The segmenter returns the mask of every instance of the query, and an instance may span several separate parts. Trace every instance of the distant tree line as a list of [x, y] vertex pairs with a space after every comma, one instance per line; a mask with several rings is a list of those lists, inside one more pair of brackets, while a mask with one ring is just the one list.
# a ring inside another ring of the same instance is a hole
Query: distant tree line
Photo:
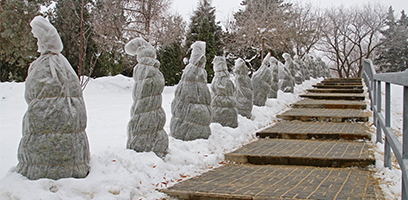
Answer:
[[[160, 69], [165, 77], [166, 85], [174, 85], [178, 83], [185, 65], [184, 58], [189, 57], [189, 47], [196, 40], [206, 41], [206, 49], [208, 81], [211, 82], [213, 75], [212, 61], [215, 55], [225, 55], [231, 66], [235, 58], [243, 58], [250, 69], [255, 70], [260, 66], [262, 58], [268, 53], [282, 61], [282, 54], [286, 52], [293, 56], [298, 55], [301, 59], [307, 54], [320, 51], [319, 56], [330, 60], [331, 68], [340, 77], [360, 77], [363, 60], [367, 58], [375, 61], [379, 71], [401, 71], [407, 69], [408, 49], [408, 20], [403, 10], [399, 19], [395, 19], [392, 8], [387, 9], [378, 4], [368, 4], [358, 7], [334, 7], [326, 9], [319, 9], [310, 4], [288, 3], [283, 0], [245, 0], [241, 2], [242, 8], [233, 14], [233, 18], [221, 28], [220, 22], [215, 19], [216, 10], [211, 0], [198, 0], [197, 6], [187, 24], [181, 16], [170, 12], [171, 0], [35, 0], [29, 1], [5, 0], [0, 2], [0, 53], [1, 81], [24, 81], [27, 74], [27, 69], [30, 63], [40, 55], [36, 51], [36, 41], [30, 32], [29, 22], [38, 14], [46, 16], [57, 29], [64, 44], [63, 53], [80, 77], [97, 77], [120, 74], [131, 76], [137, 59], [125, 54], [123, 48], [128, 41], [136, 37], [142, 37], [156, 48], [161, 65]], [[49, 6], [53, 7], [44, 13], [40, 12], [40, 5]]]

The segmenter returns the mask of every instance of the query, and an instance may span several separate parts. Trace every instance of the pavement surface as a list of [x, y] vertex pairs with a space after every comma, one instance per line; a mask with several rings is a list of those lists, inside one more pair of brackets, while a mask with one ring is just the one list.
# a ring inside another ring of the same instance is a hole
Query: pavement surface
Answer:
[[287, 120], [313, 121], [336, 122], [345, 122], [349, 121], [354, 122], [367, 122], [369, 117], [369, 113], [363, 110], [349, 109], [324, 109], [318, 108], [314, 109], [306, 108], [294, 108], [282, 113], [284, 114], [277, 115], [277, 117]]
[[306, 166], [266, 165], [228, 164], [206, 173], [198, 177], [187, 180], [168, 189], [162, 191], [174, 197], [181, 199], [317, 199], [321, 200], [334, 199], [376, 199], [375, 187], [371, 171], [361, 170], [353, 168], [325, 168]]
[[256, 135], [262, 138], [272, 138], [295, 139], [315, 139], [346, 140], [370, 140], [372, 135], [368, 132], [368, 128], [364, 124], [358, 123], [337, 123], [315, 122], [286, 121], [281, 121], [272, 126], [257, 132]]
[[293, 108], [321, 108], [342, 109], [366, 109], [367, 104], [361, 101], [343, 100], [321, 100], [305, 99], [293, 104], [292, 105]]
[[316, 85], [316, 87], [325, 89], [312, 89], [306, 94], [300, 96], [306, 98], [292, 105], [293, 108], [277, 116], [283, 120], [256, 133], [259, 139], [232, 152], [225, 154], [227, 164], [196, 177], [189, 179], [161, 191], [176, 199], [300, 199], [317, 199], [321, 200], [332, 199], [384, 199], [375, 183], [371, 166], [376, 165], [367, 140], [371, 140], [371, 135], [368, 131], [367, 121], [371, 113], [366, 110], [365, 96], [362, 89], [361, 79], [327, 79]]

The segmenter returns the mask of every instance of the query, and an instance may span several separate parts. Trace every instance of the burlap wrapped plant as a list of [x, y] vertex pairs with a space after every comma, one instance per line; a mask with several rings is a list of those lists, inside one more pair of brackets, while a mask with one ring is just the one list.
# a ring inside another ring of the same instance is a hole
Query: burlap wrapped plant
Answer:
[[301, 84], [304, 80], [304, 78], [302, 72], [299, 67], [293, 60], [290, 55], [291, 54], [285, 53], [282, 55], [285, 60], [285, 65], [287, 69], [291, 72], [291, 74], [295, 81], [295, 84]]
[[87, 120], [86, 111], [81, 87], [77, 75], [67, 60], [61, 53], [63, 46], [59, 35], [57, 31], [47, 20], [40, 16], [37, 16], [31, 21], [32, 33], [38, 40], [38, 51], [42, 54], [30, 65], [26, 82], [25, 97], [28, 107], [23, 119], [23, 135], [18, 150], [18, 164], [16, 170], [23, 175], [32, 180], [43, 178], [56, 179], [73, 177], [74, 178], [82, 178], [86, 177], [89, 171], [89, 167], [88, 163], [90, 158], [89, 146], [87, 136], [85, 131]]
[[278, 86], [279, 84], [279, 89], [284, 92], [288, 92], [293, 93], [294, 91], [295, 82], [293, 76], [292, 78], [291, 72], [287, 69], [285, 65], [279, 61], [278, 62], [278, 67], [279, 71], [278, 75], [279, 81]]
[[317, 78], [318, 76], [318, 71], [316, 65], [317, 65], [313, 57], [314, 56], [308, 55], [306, 55], [305, 60], [305, 62], [308, 67], [310, 75], [313, 78]]
[[279, 72], [278, 61], [275, 57], [271, 57], [269, 60], [270, 64], [270, 68], [272, 73], [272, 77], [271, 88], [268, 94], [268, 98], [277, 98], [278, 94], [279, 86], [279, 76], [278, 78]]
[[265, 106], [265, 103], [267, 99], [268, 95], [270, 91], [270, 87], [272, 82], [272, 73], [270, 68], [269, 67], [270, 63], [269, 62], [270, 56], [269, 52], [266, 57], [264, 59], [261, 66], [253, 75], [251, 79], [252, 80], [253, 96], [253, 104], [259, 106]]
[[135, 38], [125, 45], [125, 49], [126, 53], [132, 55], [137, 55], [138, 64], [134, 67], [133, 74], [134, 84], [132, 96], [134, 101], [131, 110], [131, 118], [128, 124], [128, 133], [127, 148], [135, 150], [137, 152], [144, 152], [153, 151], [158, 156], [162, 158], [167, 154], [168, 146], [168, 134], [163, 130], [166, 120], [164, 109], [162, 107], [162, 94], [164, 87], [164, 78], [159, 69], [160, 63], [156, 58], [156, 50], [142, 38]]
[[198, 41], [191, 45], [192, 51], [188, 64], [184, 70], [183, 74], [175, 92], [175, 96], [172, 102], [171, 108], [172, 116], [170, 127], [171, 135], [175, 138], [183, 140], [208, 139], [211, 134], [211, 130], [209, 126], [211, 122], [211, 95], [207, 83], [207, 73], [205, 69], [206, 58], [205, 55], [205, 48], [206, 42]]
[[310, 80], [310, 74], [308, 69], [304, 62], [300, 59], [298, 55], [296, 55], [295, 54], [294, 59], [295, 64], [297, 64], [302, 72], [303, 75], [305, 80]]
[[211, 102], [212, 114], [212, 122], [219, 123], [223, 126], [226, 126], [234, 128], [238, 127], [238, 112], [236, 106], [235, 94], [236, 92], [235, 87], [233, 83], [230, 78], [225, 58], [224, 56], [215, 56], [213, 63], [214, 73], [214, 77], [211, 84], [211, 89], [213, 93]]
[[253, 106], [253, 98], [252, 85], [250, 77], [248, 75], [248, 69], [245, 64], [245, 61], [240, 58], [235, 60], [235, 64], [233, 72], [234, 72], [235, 76], [236, 94], [235, 92], [236, 102], [236, 106], [239, 114], [250, 119]]

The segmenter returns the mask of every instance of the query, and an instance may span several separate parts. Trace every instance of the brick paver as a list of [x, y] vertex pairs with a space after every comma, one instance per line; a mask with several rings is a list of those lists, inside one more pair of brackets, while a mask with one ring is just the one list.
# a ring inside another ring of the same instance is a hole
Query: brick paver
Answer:
[[368, 131], [367, 127], [363, 124], [357, 123], [337, 123], [315, 122], [284, 121], [276, 123], [275, 125], [259, 131], [255, 134], [263, 139], [267, 137], [272, 138], [295, 139], [337, 139], [348, 140], [371, 139], [371, 135]]
[[365, 99], [365, 95], [363, 94], [357, 94], [351, 93], [347, 94], [343, 93], [309, 93], [305, 94], [299, 96], [301, 97], [315, 99], [323, 99], [330, 100], [328, 99], [335, 100], [363, 100]]
[[366, 109], [366, 103], [361, 101], [345, 100], [321, 100], [309, 99], [305, 99], [293, 104], [292, 105], [293, 108], [321, 108], [342, 109]]
[[375, 164], [375, 160], [369, 152], [367, 144], [363, 142], [337, 141], [309, 140], [272, 139], [259, 139], [231, 153], [225, 154], [225, 159], [231, 161], [239, 163], [245, 163], [262, 165], [266, 164], [281, 165], [301, 165], [325, 167], [346, 167], [357, 166], [363, 168]]
[[331, 199], [377, 199], [375, 191], [374, 182], [372, 178], [372, 172], [351, 168], [325, 168], [302, 166], [260, 165], [251, 165], [229, 164], [208, 172], [198, 177], [187, 180], [162, 191], [171, 196], [181, 199], [285, 199], [320, 199], [324, 200]]
[[355, 121], [366, 122], [368, 121], [369, 113], [365, 112], [367, 111], [352, 109], [318, 109], [298, 108], [294, 108], [287, 111], [282, 114], [276, 116], [278, 117], [287, 120], [313, 121], [339, 122]]
[[[369, 112], [365, 111], [364, 102], [355, 100], [365, 100], [365, 94], [325, 93], [309, 93], [301, 97], [326, 100], [315, 100], [307, 99], [294, 104], [292, 109], [278, 116], [283, 119], [300, 121], [284, 121], [258, 132], [257, 136], [268, 138], [255, 141], [231, 153], [225, 154], [225, 158], [234, 162], [203, 174], [199, 176], [182, 182], [162, 191], [170, 196], [182, 199], [317, 199], [383, 199], [377, 191], [368, 165], [376, 164], [365, 140], [371, 138], [364, 123], [348, 123], [359, 121], [368, 122]], [[331, 88], [353, 88], [361, 90], [361, 79], [327, 79], [316, 87]], [[331, 89], [309, 90], [312, 91], [338, 91]]]

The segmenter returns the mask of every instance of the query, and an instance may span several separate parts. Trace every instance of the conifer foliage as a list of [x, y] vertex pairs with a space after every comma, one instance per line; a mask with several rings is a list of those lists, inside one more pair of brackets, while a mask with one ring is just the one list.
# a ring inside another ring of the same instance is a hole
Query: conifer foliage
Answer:
[[199, 0], [198, 6], [190, 20], [191, 20], [186, 37], [186, 47], [188, 47], [196, 41], [202, 41], [206, 42], [206, 64], [205, 68], [208, 74], [208, 82], [211, 83], [214, 73], [211, 63], [215, 55], [222, 55], [222, 48], [221, 35], [222, 29], [218, 22], [215, 21], [215, 7], [211, 6], [211, 0]]
[[389, 6], [388, 15], [386, 21], [387, 29], [380, 33], [385, 37], [381, 39], [382, 44], [379, 48], [379, 54], [375, 60], [375, 64], [380, 66], [380, 71], [385, 72], [392, 72], [403, 71], [408, 69], [408, 18], [404, 10], [401, 12], [401, 16], [399, 20], [395, 20], [394, 14], [394, 10]]
[[39, 14], [41, 4], [49, 1], [45, 0], [37, 0], [36, 3], [23, 1], [11, 0], [2, 0], [0, 4], [0, 76], [0, 81], [23, 81], [27, 75], [28, 64], [33, 61], [39, 55], [37, 52], [36, 41], [30, 32], [32, 28], [28, 25], [34, 17]]

